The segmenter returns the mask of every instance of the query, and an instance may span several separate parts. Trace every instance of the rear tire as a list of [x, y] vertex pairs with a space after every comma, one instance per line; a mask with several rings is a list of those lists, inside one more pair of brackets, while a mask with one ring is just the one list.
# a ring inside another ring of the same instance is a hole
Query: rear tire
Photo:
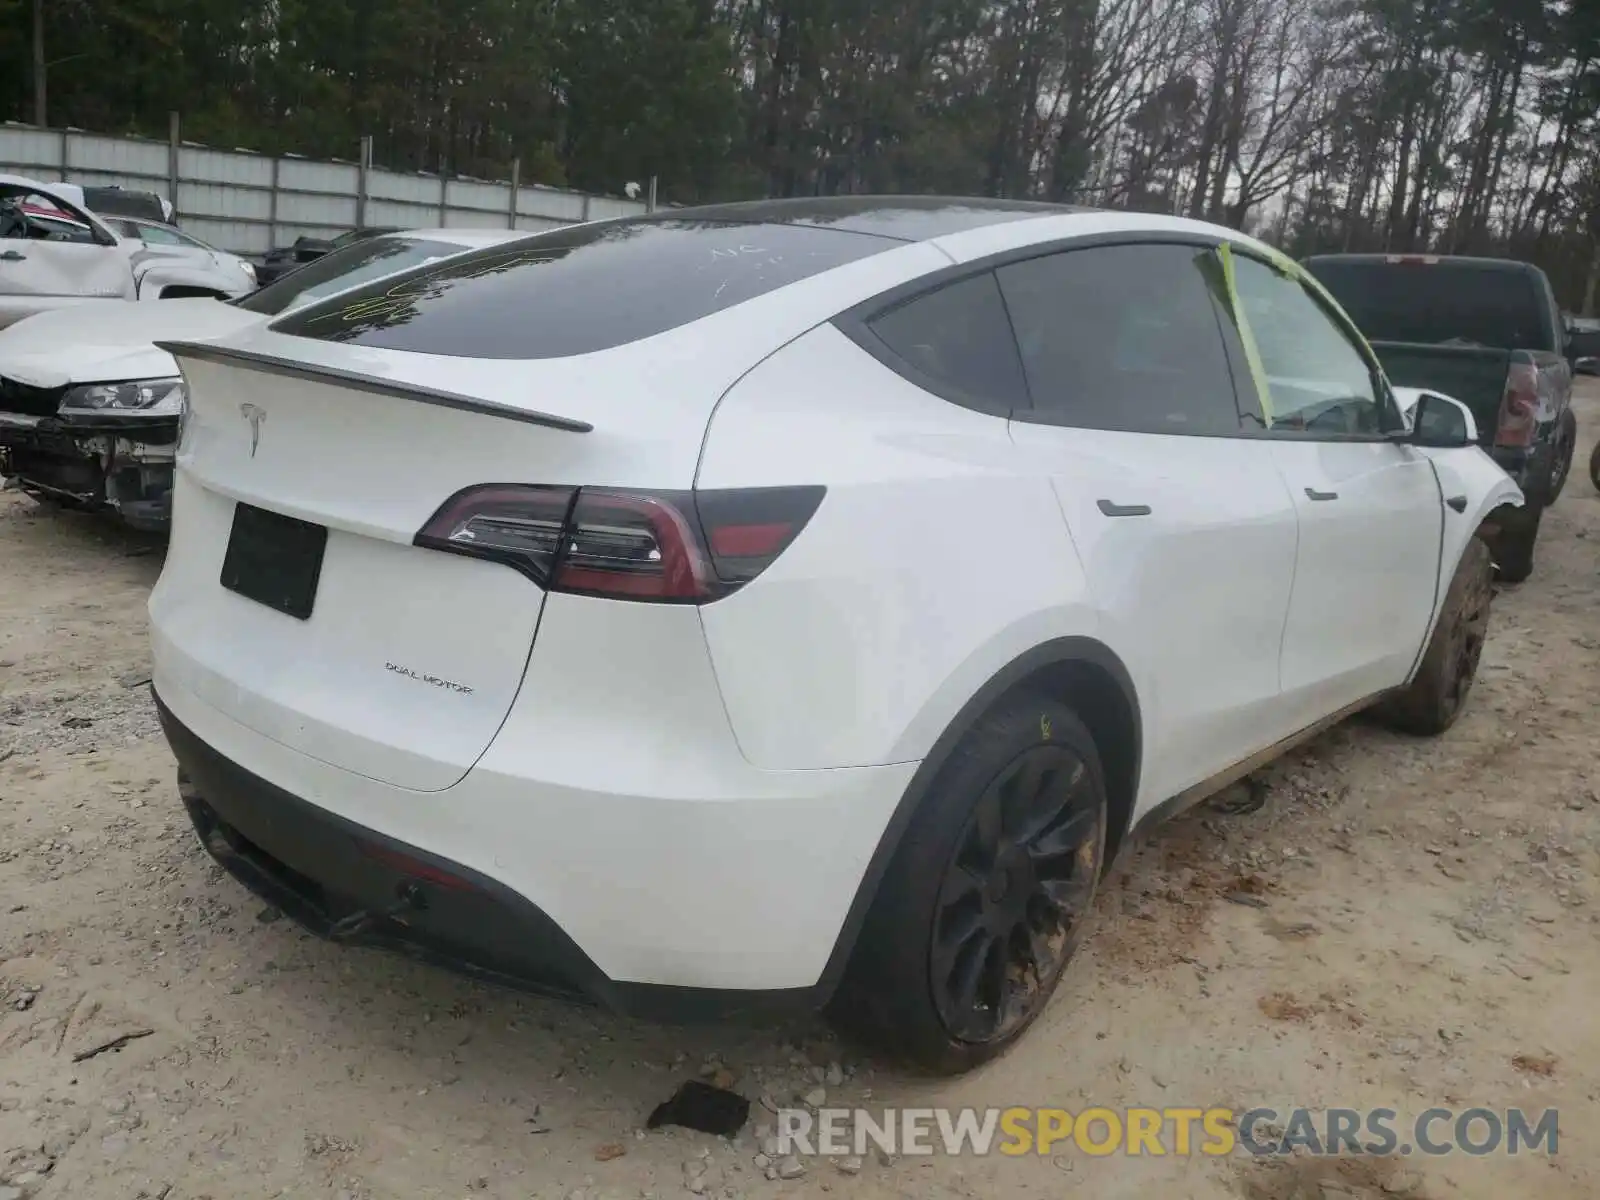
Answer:
[[1108, 810], [1101, 760], [1090, 733], [1072, 709], [1054, 700], [1021, 692], [1004, 700], [965, 735], [939, 772], [898, 848], [874, 899], [829, 1016], [847, 1033], [912, 1067], [940, 1074], [962, 1073], [998, 1055], [1015, 1042], [1043, 1011], [1077, 945], [1103, 865]]
[[1589, 465], [1589, 473], [1591, 481], [1596, 489], [1600, 491], [1600, 443], [1598, 441], [1591, 454]]
[[1566, 484], [1576, 451], [1577, 427], [1575, 414], [1569, 407], [1562, 415], [1558, 432], [1557, 446], [1551, 470], [1546, 505], [1555, 504]]
[[1530, 502], [1520, 508], [1508, 510], [1500, 521], [1500, 529], [1493, 548], [1493, 557], [1499, 580], [1514, 584], [1526, 581], [1532, 575], [1534, 564], [1534, 550], [1542, 517], [1543, 508]]
[[1433, 736], [1444, 732], [1458, 719], [1473, 684], [1487, 632], [1493, 591], [1490, 551], [1486, 543], [1474, 536], [1465, 549], [1415, 678], [1405, 689], [1388, 697], [1377, 709], [1377, 717], [1396, 730], [1421, 736]]

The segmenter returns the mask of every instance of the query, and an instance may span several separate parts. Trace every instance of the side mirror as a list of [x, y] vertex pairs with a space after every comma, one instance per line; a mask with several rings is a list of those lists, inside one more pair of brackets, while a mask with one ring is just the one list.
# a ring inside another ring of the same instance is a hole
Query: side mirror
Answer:
[[1468, 407], [1455, 399], [1430, 393], [1420, 396], [1413, 410], [1408, 443], [1419, 447], [1442, 448], [1460, 448], [1477, 444], [1478, 434], [1475, 418]]

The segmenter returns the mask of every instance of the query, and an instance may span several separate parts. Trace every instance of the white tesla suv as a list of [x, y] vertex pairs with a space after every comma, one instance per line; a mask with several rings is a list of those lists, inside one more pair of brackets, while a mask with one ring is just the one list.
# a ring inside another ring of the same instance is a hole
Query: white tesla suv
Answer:
[[190, 814], [207, 848], [244, 882], [322, 935], [394, 947], [518, 986], [577, 994], [619, 1011], [675, 1016], [822, 1004], [881, 1048], [936, 1070], [961, 1071], [1009, 1045], [1041, 1011], [1071, 954], [1100, 875], [1132, 828], [1195, 801], [1326, 725], [1370, 705], [1419, 734], [1450, 726], [1472, 681], [1489, 614], [1491, 561], [1482, 533], [1519, 491], [1474, 445], [1471, 414], [1448, 398], [1420, 396], [1408, 421], [1357, 330], [1295, 264], [1237, 232], [1196, 222], [996, 201], [853, 197], [689, 209], [550, 232], [397, 275], [210, 343], [168, 343], [189, 384], [170, 550], [151, 603], [156, 691]]

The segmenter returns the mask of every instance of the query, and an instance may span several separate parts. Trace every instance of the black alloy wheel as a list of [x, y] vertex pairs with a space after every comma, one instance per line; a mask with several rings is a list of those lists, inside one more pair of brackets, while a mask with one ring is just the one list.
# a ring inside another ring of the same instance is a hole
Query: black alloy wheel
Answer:
[[939, 1017], [952, 1038], [977, 1045], [1005, 1039], [1038, 1014], [1071, 952], [1079, 927], [1094, 894], [1104, 844], [1103, 805], [1084, 761], [1068, 744], [1048, 743], [1026, 749], [1001, 770], [978, 799], [947, 869], [937, 900], [930, 953], [930, 980]]

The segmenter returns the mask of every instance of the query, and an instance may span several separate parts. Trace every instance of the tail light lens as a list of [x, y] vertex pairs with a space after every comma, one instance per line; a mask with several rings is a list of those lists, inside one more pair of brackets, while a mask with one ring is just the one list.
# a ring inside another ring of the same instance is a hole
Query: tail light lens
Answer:
[[1535, 365], [1515, 362], [1510, 368], [1494, 443], [1502, 447], [1525, 447], [1533, 443], [1537, 430], [1538, 394], [1538, 374]]
[[627, 600], [700, 604], [723, 597], [757, 577], [789, 546], [817, 509], [826, 490], [819, 486], [674, 492], [484, 484], [464, 490], [447, 500], [414, 539], [417, 545], [500, 562], [517, 569], [549, 590]]

